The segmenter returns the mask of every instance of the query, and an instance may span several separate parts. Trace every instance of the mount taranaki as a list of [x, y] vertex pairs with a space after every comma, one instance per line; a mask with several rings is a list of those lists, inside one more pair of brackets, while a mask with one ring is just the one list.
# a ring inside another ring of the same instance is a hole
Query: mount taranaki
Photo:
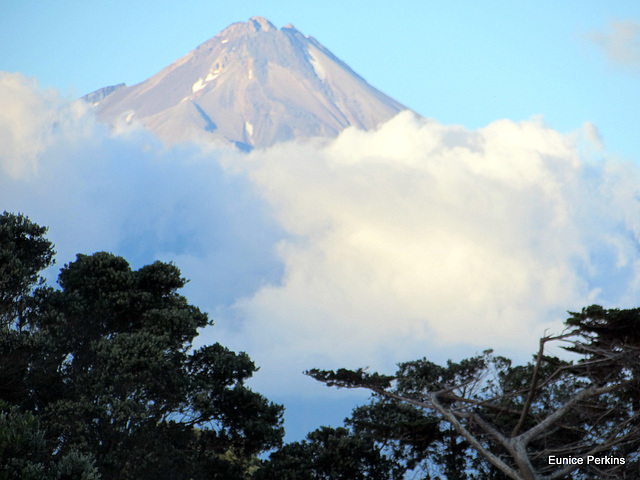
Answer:
[[291, 25], [278, 29], [264, 18], [254, 17], [245, 23], [235, 23], [152, 77], [134, 86], [118, 85], [101, 89], [83, 97], [95, 106], [99, 120], [113, 125], [136, 122], [140, 123], [168, 142], [194, 139], [233, 143], [242, 148], [264, 147], [295, 138], [336, 136], [343, 129], [352, 125], [365, 130], [374, 128], [407, 108], [370, 85], [313, 38], [302, 34]]

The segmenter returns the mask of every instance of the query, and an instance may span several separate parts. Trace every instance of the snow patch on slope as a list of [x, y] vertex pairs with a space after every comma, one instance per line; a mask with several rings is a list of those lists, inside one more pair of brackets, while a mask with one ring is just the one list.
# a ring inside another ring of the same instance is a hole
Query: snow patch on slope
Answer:
[[318, 77], [319, 78], [324, 81], [326, 78], [326, 72], [323, 66], [319, 60], [314, 54], [312, 49], [308, 48], [307, 52], [309, 56], [309, 61]]
[[205, 87], [204, 82], [202, 78], [200, 78], [193, 84], [192, 88], [192, 92], [195, 93], [201, 90]]

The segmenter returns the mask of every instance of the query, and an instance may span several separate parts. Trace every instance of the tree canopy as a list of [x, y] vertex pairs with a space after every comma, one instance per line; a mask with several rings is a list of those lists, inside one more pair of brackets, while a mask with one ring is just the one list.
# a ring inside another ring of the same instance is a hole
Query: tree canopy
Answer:
[[381, 447], [369, 436], [355, 434], [346, 428], [321, 427], [307, 435], [306, 440], [289, 443], [271, 455], [268, 461], [263, 463], [256, 476], [257, 480], [401, 480], [404, 471], [396, 461], [383, 453]]
[[[104, 252], [81, 256], [61, 269], [56, 288], [45, 285], [38, 273], [53, 262], [52, 244], [45, 237], [46, 230], [23, 216], [5, 213], [0, 218], [0, 409], [0, 448], [4, 467], [0, 467], [0, 478], [50, 478], [24, 476], [25, 469], [50, 471], [69, 469], [70, 462], [85, 469], [69, 478], [138, 479], [225, 479], [244, 478], [262, 452], [282, 445], [282, 408], [249, 389], [244, 383], [257, 369], [246, 353], [235, 353], [217, 343], [194, 349], [192, 344], [200, 329], [211, 324], [206, 315], [176, 292], [187, 283], [175, 265], [159, 261], [135, 270], [123, 258]], [[35, 458], [26, 463], [10, 452], [25, 441], [34, 442]]]
[[[370, 389], [374, 394], [371, 405], [359, 408], [348, 421], [360, 432], [366, 432], [395, 453], [394, 458], [404, 460], [407, 469], [423, 464], [426, 478], [458, 478], [532, 480], [637, 478], [639, 469], [640, 425], [640, 309], [618, 310], [592, 306], [570, 315], [563, 334], [541, 338], [539, 352], [527, 365], [513, 365], [511, 361], [487, 351], [474, 357], [442, 366], [423, 359], [400, 364], [397, 373], [391, 377], [361, 370], [328, 371], [315, 369], [306, 373], [330, 386]], [[551, 342], [559, 342], [578, 358], [571, 361], [547, 354], [545, 348]]]

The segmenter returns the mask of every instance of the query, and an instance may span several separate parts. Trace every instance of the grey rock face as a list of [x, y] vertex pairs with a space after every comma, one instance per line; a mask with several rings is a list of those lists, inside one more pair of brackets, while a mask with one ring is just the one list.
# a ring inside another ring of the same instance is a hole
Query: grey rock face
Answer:
[[291, 139], [317, 136], [332, 137], [351, 124], [363, 129], [372, 129], [406, 108], [371, 86], [313, 38], [305, 36], [289, 24], [279, 30], [264, 18], [254, 17], [247, 22], [234, 24], [144, 82], [130, 87], [121, 87], [104, 95], [90, 94], [101, 120], [112, 124], [138, 121], [168, 142], [192, 139], [232, 142], [242, 147], [263, 147]]
[[82, 97], [82, 101], [83, 100], [93, 105], [96, 105], [106, 97], [115, 91], [126, 86], [124, 83], [117, 84], [117, 85], [104, 87], [89, 94]]

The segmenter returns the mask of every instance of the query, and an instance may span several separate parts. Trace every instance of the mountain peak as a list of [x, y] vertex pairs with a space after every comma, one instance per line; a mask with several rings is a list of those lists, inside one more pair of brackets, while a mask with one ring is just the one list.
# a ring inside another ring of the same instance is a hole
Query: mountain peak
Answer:
[[216, 37], [230, 37], [232, 38], [249, 34], [251, 35], [263, 32], [277, 32], [278, 30], [275, 26], [264, 17], [255, 16], [250, 18], [247, 22], [237, 22], [232, 24], [219, 33]]
[[206, 140], [231, 142], [247, 148], [268, 146], [281, 141], [307, 137], [333, 137], [350, 125], [363, 129], [372, 129], [406, 108], [371, 86], [313, 38], [304, 36], [290, 25], [279, 30], [264, 17], [253, 17], [248, 21], [235, 23], [152, 77], [136, 85], [103, 92], [92, 96], [99, 119], [112, 124], [137, 122], [142, 124], [168, 142], [197, 138]]
[[266, 31], [277, 30], [277, 28], [270, 22], [265, 18], [258, 16], [255, 16], [250, 19], [250, 21], [256, 29], [258, 31]]

